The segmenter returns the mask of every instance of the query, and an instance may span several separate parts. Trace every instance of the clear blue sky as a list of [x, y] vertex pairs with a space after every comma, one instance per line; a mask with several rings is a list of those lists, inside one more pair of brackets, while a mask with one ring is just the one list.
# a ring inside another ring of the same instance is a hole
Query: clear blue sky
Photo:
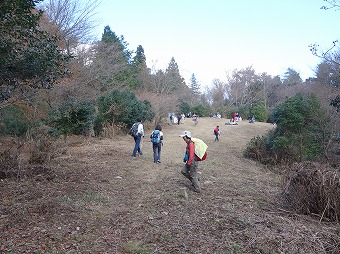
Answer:
[[322, 0], [204, 0], [101, 0], [101, 4], [98, 10], [98, 16], [101, 20], [101, 24], [98, 28], [98, 40], [103, 32], [104, 26], [108, 25], [118, 36], [122, 35], [129, 44], [128, 48], [135, 51], [138, 45], [143, 46], [147, 60], [148, 67], [165, 70], [172, 56], [179, 66], [181, 74], [188, 83], [193, 72], [202, 87], [211, 84], [214, 78], [225, 80], [227, 71], [253, 66], [257, 73], [266, 72], [271, 75], [283, 75], [287, 68], [292, 68], [299, 72], [303, 80], [314, 75], [313, 71], [320, 60], [311, 54], [308, 45], [316, 42], [325, 49], [332, 46], [332, 41], [340, 38], [340, 11], [329, 10], [325, 11], [319, 8], [326, 3]]

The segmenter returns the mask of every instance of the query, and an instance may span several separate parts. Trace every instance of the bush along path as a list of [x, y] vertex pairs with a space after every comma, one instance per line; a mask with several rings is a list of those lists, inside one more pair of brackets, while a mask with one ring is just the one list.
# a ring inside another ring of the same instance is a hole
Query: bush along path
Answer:
[[[263, 134], [273, 126], [263, 123], [250, 124], [245, 121], [236, 126], [225, 125], [225, 119], [201, 118], [198, 125], [187, 119], [181, 125], [163, 126], [164, 140], [161, 157], [162, 164], [153, 164], [152, 145], [148, 138], [152, 130], [146, 132], [142, 143], [143, 157], [132, 158], [133, 139], [128, 135], [111, 139], [88, 139], [76, 137], [70, 137], [68, 154], [61, 154], [56, 157], [37, 174], [19, 179], [7, 178], [0, 181], [1, 194], [0, 215], [0, 253], [7, 253], [339, 253], [339, 227], [333, 223], [319, 222], [319, 218], [296, 214], [283, 208], [281, 198], [282, 187], [279, 175], [253, 161], [243, 158], [242, 153], [248, 141], [254, 136]], [[193, 136], [204, 140], [208, 146], [208, 160], [199, 163], [200, 182], [202, 189], [200, 194], [193, 192], [190, 182], [180, 174], [186, 144], [179, 136], [183, 130], [190, 130]], [[220, 126], [221, 135], [218, 142], [214, 142], [213, 130], [216, 125]]]

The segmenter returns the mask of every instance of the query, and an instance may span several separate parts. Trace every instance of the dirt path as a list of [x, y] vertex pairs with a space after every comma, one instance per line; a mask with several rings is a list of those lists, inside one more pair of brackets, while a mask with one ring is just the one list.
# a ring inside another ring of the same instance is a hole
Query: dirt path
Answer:
[[[133, 140], [130, 136], [119, 137], [113, 140], [105, 139], [72, 140], [69, 154], [55, 158], [49, 167], [56, 176], [51, 180], [37, 178], [21, 182], [1, 181], [2, 200], [0, 223], [1, 231], [0, 253], [43, 253], [336, 253], [339, 243], [339, 233], [333, 224], [319, 223], [318, 219], [291, 213], [280, 208], [279, 194], [280, 190], [279, 176], [255, 162], [243, 158], [242, 152], [250, 138], [264, 133], [273, 126], [269, 124], [241, 122], [238, 126], [226, 126], [224, 119], [203, 118], [196, 127], [188, 118], [182, 125], [163, 126], [165, 140], [162, 149], [162, 164], [153, 164], [151, 143], [148, 138], [152, 130], [147, 131], [143, 144], [143, 157], [131, 158]], [[185, 146], [184, 142], [179, 136], [183, 130], [190, 130], [193, 136], [203, 139], [208, 145], [209, 156], [207, 160], [199, 164], [200, 178], [203, 191], [199, 194], [193, 192], [189, 182], [180, 173]], [[217, 125], [221, 127], [220, 142], [214, 142], [213, 128]]]

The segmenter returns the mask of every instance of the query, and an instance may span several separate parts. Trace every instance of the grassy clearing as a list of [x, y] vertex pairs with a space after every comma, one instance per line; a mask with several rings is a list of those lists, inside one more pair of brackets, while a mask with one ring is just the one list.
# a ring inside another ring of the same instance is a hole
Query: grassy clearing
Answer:
[[[112, 139], [99, 139], [72, 137], [69, 143], [69, 153], [55, 158], [47, 165], [49, 174], [20, 180], [8, 179], [0, 181], [1, 198], [0, 211], [0, 253], [79, 253], [336, 253], [339, 249], [339, 226], [331, 223], [319, 222], [319, 218], [300, 215], [284, 210], [281, 205], [281, 181], [279, 175], [256, 163], [242, 157], [242, 152], [250, 138], [264, 133], [273, 126], [269, 124], [241, 122], [238, 126], [227, 126], [224, 119], [201, 118], [197, 127], [188, 118], [181, 125], [163, 126], [165, 140], [162, 149], [162, 164], [153, 164], [152, 147], [148, 138], [152, 130], [148, 130], [142, 143], [143, 156], [132, 160], [133, 139], [129, 136], [116, 137]], [[184, 130], [190, 130], [194, 136], [203, 139], [208, 145], [208, 159], [199, 165], [202, 194], [193, 193], [190, 183], [180, 173], [185, 145], [184, 141], [178, 136]], [[220, 142], [214, 142], [213, 128], [217, 125], [221, 127]]]

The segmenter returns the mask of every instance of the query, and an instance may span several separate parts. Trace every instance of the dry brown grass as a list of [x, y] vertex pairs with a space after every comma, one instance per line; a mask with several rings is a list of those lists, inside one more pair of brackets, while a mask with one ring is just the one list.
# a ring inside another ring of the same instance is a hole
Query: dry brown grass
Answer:
[[283, 196], [287, 207], [290, 209], [303, 214], [316, 214], [320, 216], [320, 220], [326, 219], [340, 223], [340, 174], [339, 170], [332, 168], [325, 163], [309, 162], [304, 162], [302, 163], [296, 163], [291, 166], [283, 179], [285, 184]]
[[[20, 181], [9, 179], [0, 181], [1, 198], [0, 209], [0, 253], [105, 253], [339, 253], [339, 225], [321, 221], [317, 218], [297, 214], [284, 210], [279, 199], [281, 193], [279, 176], [255, 162], [242, 157], [242, 152], [250, 138], [265, 133], [272, 125], [261, 123], [250, 124], [244, 121], [237, 126], [226, 126], [223, 119], [200, 119], [196, 127], [188, 118], [183, 125], [163, 126], [165, 140], [162, 152], [162, 164], [153, 164], [151, 144], [148, 140], [148, 131], [143, 142], [143, 157], [132, 159], [133, 139], [129, 136], [116, 137], [112, 139], [100, 139], [73, 137], [69, 143], [69, 153], [55, 158], [46, 166], [49, 170], [41, 170], [40, 176], [28, 178]], [[205, 140], [209, 147], [208, 159], [199, 164], [202, 193], [198, 194], [194, 193], [189, 183], [180, 173], [185, 144], [178, 136], [185, 129], [190, 130], [194, 136]], [[220, 142], [214, 142], [213, 128], [220, 124], [221, 133]]]

